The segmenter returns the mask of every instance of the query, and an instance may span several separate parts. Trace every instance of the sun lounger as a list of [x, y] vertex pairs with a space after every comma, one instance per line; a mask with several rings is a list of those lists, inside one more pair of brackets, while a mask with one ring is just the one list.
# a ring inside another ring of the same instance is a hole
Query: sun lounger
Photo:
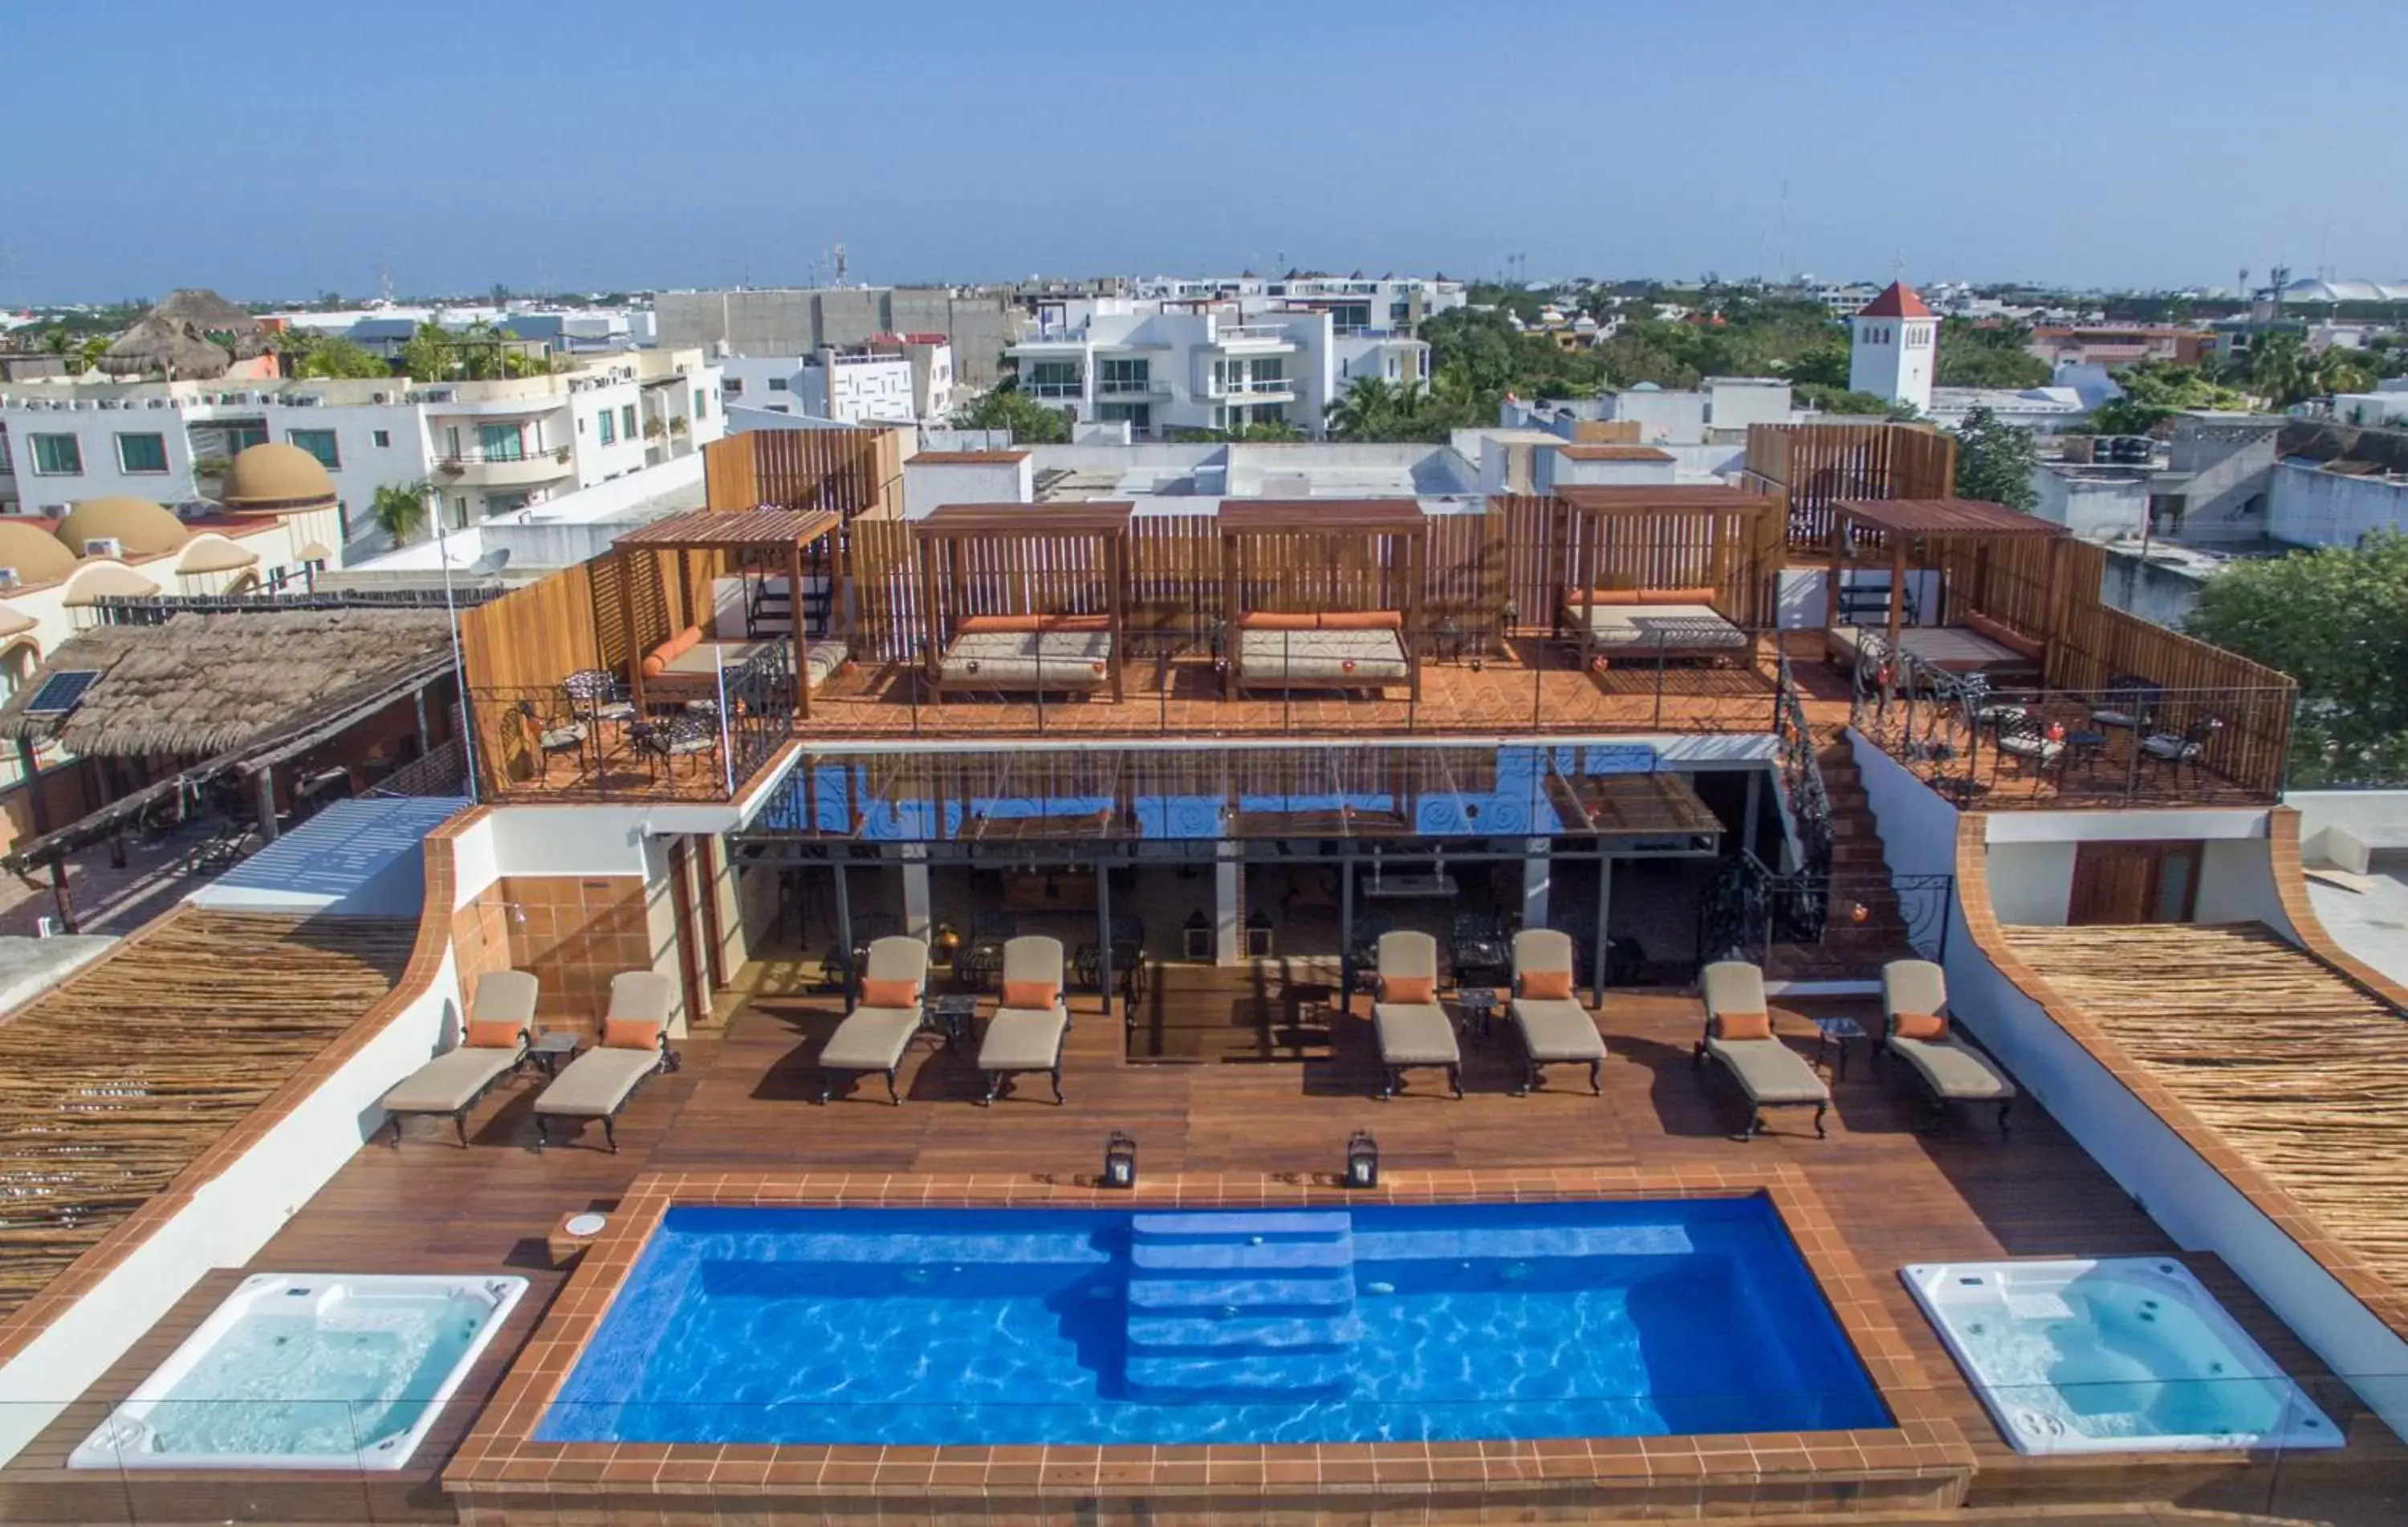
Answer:
[[614, 975], [598, 1044], [578, 1056], [538, 1097], [534, 1105], [538, 1151], [550, 1143], [550, 1127], [557, 1120], [574, 1128], [593, 1119], [601, 1121], [609, 1150], [616, 1154], [615, 1116], [641, 1084], [658, 1072], [676, 1070], [679, 1059], [666, 1043], [676, 991], [670, 978], [652, 971], [630, 971]]
[[1063, 996], [1065, 963], [1061, 941], [1048, 936], [1029, 935], [1009, 939], [1003, 949], [1000, 1003], [983, 1036], [977, 1061], [984, 1082], [980, 1104], [988, 1105], [1000, 1094], [1008, 1077], [1017, 1073], [1043, 1072], [1049, 1075], [1057, 1105], [1064, 1102], [1061, 1087], [1061, 1052], [1070, 1019]]
[[461, 1147], [466, 1147], [466, 1116], [494, 1086], [517, 1070], [526, 1057], [538, 990], [538, 978], [523, 971], [489, 972], [479, 979], [459, 1044], [426, 1063], [386, 1092], [381, 1101], [394, 1148], [402, 1143], [402, 1121], [406, 1116], [448, 1116], [453, 1120]]
[[827, 1103], [838, 1073], [883, 1073], [891, 1104], [900, 1105], [896, 1074], [908, 1047], [924, 1027], [924, 1001], [929, 953], [923, 941], [903, 935], [880, 938], [869, 946], [857, 1003], [826, 1042], [819, 1058], [820, 1103]]
[[1726, 1067], [1751, 1104], [1748, 1136], [1763, 1131], [1766, 1108], [1813, 1106], [1814, 1134], [1823, 1138], [1830, 1096], [1828, 1086], [1806, 1060], [1771, 1034], [1761, 970], [1743, 961], [1720, 961], [1705, 966], [1700, 982], [1707, 1014], [1705, 1032], [1693, 1054], [1697, 1065], [1710, 1059]]
[[1382, 935], [1378, 950], [1381, 993], [1373, 1007], [1374, 1029], [1383, 1069], [1379, 1096], [1383, 1102], [1404, 1088], [1403, 1071], [1412, 1067], [1442, 1067], [1454, 1097], [1462, 1097], [1459, 1047], [1452, 1021], [1437, 999], [1438, 952], [1435, 939], [1425, 932], [1398, 930]]
[[1540, 1088], [1544, 1065], [1557, 1063], [1586, 1065], [1593, 1092], [1601, 1095], [1601, 1070], [1606, 1052], [1597, 1023], [1589, 1011], [1571, 996], [1575, 949], [1570, 934], [1538, 928], [1516, 932], [1512, 943], [1514, 996], [1509, 1008], [1526, 1052], [1527, 1073], [1521, 1094]]
[[[1885, 1019], [1883, 1039], [1874, 1053], [1877, 1059], [1885, 1050], [1908, 1061], [1933, 1098], [1935, 1121], [1948, 1102], [1995, 1102], [1998, 1108], [1997, 1122], [2002, 1139], [2009, 1133], [2009, 1115], [2018, 1089], [1988, 1058], [1962, 1042], [1947, 1018], [1947, 995], [1944, 972], [1934, 962], [1914, 959], [1892, 961], [1884, 967], [1882, 978]], [[1936, 1019], [1938, 1031], [1918, 1037], [1900, 1029], [1931, 1029]]]

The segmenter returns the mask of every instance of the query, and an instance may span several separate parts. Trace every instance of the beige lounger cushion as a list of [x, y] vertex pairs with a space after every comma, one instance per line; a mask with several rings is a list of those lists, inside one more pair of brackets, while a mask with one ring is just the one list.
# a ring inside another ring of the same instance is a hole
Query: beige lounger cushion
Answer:
[[516, 1047], [459, 1047], [435, 1058], [388, 1091], [380, 1103], [388, 1112], [402, 1114], [452, 1114], [470, 1105], [484, 1089], [519, 1061], [523, 1052]]
[[825, 1069], [859, 1071], [888, 1071], [897, 1065], [923, 1023], [919, 1010], [862, 1008], [850, 1013], [823, 1048], [819, 1064]]
[[1731, 1041], [1710, 1039], [1706, 1043], [1708, 1053], [1723, 1063], [1750, 1100], [1760, 1105], [1828, 1102], [1829, 1089], [1806, 1060], [1777, 1039]]
[[849, 643], [841, 640], [828, 639], [810, 642], [806, 649], [807, 683], [810, 687], [818, 688], [850, 658]]
[[1372, 685], [1406, 682], [1412, 675], [1398, 633], [1381, 629], [1317, 629], [1309, 631], [1246, 630], [1240, 633], [1240, 675], [1246, 684], [1274, 684], [1282, 681]]
[[538, 978], [529, 972], [514, 970], [489, 972], [478, 978], [468, 1017], [468, 1022], [511, 1022], [523, 1028], [532, 1023], [535, 1016], [538, 989]]
[[1058, 1007], [1054, 1011], [1006, 1010], [997, 1013], [985, 1030], [978, 1059], [979, 1069], [989, 1071], [1036, 1071], [1052, 1069], [1058, 1061], [1068, 1016]]
[[1914, 1067], [1938, 1097], [1957, 1102], [2006, 1101], [2016, 1096], [2016, 1088], [1982, 1055], [1951, 1038], [1935, 1041], [1922, 1041], [1892, 1038], [1888, 1048]]
[[777, 645], [791, 645], [790, 639], [760, 639], [741, 641], [701, 641], [668, 659], [664, 666], [666, 673], [688, 677], [714, 677], [724, 669], [736, 669]]
[[1454, 1065], [1459, 1063], [1460, 1054], [1454, 1028], [1444, 1009], [1435, 1004], [1379, 1004], [1374, 1007], [1375, 1031], [1383, 1062], [1392, 1066], [1426, 1065]]
[[537, 1114], [581, 1117], [603, 1117], [613, 1115], [638, 1085], [661, 1066], [664, 1057], [658, 1049], [593, 1048], [577, 1057], [537, 1098], [534, 1107]]
[[1602, 1059], [1606, 1050], [1600, 1033], [1589, 1012], [1575, 1001], [1518, 999], [1511, 1002], [1511, 1013], [1531, 1059], [1542, 1062], [1571, 1062]]
[[606, 1019], [666, 1024], [670, 1020], [675, 999], [675, 986], [670, 977], [653, 971], [624, 971], [612, 976]]
[[1684, 651], [1744, 647], [1749, 638], [1708, 605], [1657, 605], [1641, 607], [1599, 606], [1589, 610], [1589, 635], [1594, 645], [1610, 650], [1623, 649]]
[[1040, 632], [984, 631], [958, 635], [944, 655], [940, 672], [945, 683], [964, 685], [1032, 686], [1041, 682], [1046, 688], [1089, 688], [1109, 685], [1113, 640], [1110, 632], [1055, 630]]

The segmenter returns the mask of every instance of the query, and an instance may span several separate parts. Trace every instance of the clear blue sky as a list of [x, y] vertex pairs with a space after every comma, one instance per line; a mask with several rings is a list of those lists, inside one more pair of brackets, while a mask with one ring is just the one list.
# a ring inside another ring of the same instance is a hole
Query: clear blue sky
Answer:
[[913, 0], [907, 4], [516, 0], [206, 5], [83, 0], [7, 8], [10, 147], [0, 165], [0, 302], [107, 298], [205, 283], [239, 296], [373, 292], [381, 260], [402, 292], [800, 282], [815, 252], [841, 238], [856, 280], [878, 281], [1297, 266], [1483, 274], [1522, 252], [1531, 276], [1696, 273], [2048, 280], [2086, 284], [2231, 283], [2240, 266], [2388, 279], [2408, 275], [2408, 224], [2382, 70], [2408, 46], [2408, 2], [2351, 0], [2289, 8], [2226, 0], [1902, 4], [1887, 0], [1693, 0], [1538, 5]]

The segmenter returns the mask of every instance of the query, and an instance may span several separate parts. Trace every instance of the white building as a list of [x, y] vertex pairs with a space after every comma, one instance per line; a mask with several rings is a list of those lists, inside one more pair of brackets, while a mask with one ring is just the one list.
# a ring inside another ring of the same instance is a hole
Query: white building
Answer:
[[1940, 319], [1912, 288], [1895, 281], [1853, 316], [1849, 389], [1913, 405], [1919, 413], [1930, 411]]
[[1187, 431], [1240, 429], [1251, 425], [1286, 424], [1312, 437], [1324, 433], [1325, 409], [1357, 379], [1427, 382], [1428, 346], [1390, 328], [1361, 328], [1340, 336], [1329, 311], [1267, 308], [1250, 315], [1238, 303], [1105, 298], [1049, 305], [1038, 334], [1010, 347], [1021, 391], [1081, 422], [1125, 422], [1135, 439], [1168, 439]]
[[254, 382], [117, 382], [93, 376], [18, 382], [0, 390], [0, 512], [60, 518], [80, 501], [123, 495], [190, 512], [213, 498], [222, 465], [249, 445], [273, 440], [299, 447], [317, 459], [337, 484], [347, 540], [366, 534], [368, 508], [379, 486], [430, 483], [449, 525], [465, 526], [692, 453], [724, 431], [718, 371], [698, 351], [631, 353], [597, 358], [567, 372], [498, 381], [415, 383], [409, 378]]
[[1438, 278], [1298, 275], [1281, 278], [1245, 276], [1214, 278], [1157, 277], [1132, 282], [1127, 290], [1134, 298], [1177, 301], [1234, 300], [1240, 304], [1241, 314], [1248, 319], [1273, 309], [1326, 310], [1330, 314], [1336, 334], [1343, 336], [1359, 330], [1410, 328], [1429, 316], [1467, 306], [1469, 298], [1464, 283]]

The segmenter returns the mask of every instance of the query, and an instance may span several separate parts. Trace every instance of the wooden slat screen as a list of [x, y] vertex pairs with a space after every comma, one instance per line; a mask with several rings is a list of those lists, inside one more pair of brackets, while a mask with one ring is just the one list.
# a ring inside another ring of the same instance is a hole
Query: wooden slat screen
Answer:
[[569, 672], [603, 664], [597, 642], [592, 585], [595, 567], [609, 565], [606, 558], [560, 571], [480, 606], [458, 612], [463, 662], [470, 689], [514, 688], [553, 684]]
[[771, 504], [793, 509], [824, 508], [841, 511], [847, 518], [900, 519], [902, 511], [902, 431], [881, 428], [833, 428], [803, 430], [761, 430], [727, 437], [705, 448], [706, 503], [716, 511], [732, 512]]
[[1842, 499], [1936, 498], [1953, 497], [1956, 448], [1954, 437], [1921, 425], [1889, 424], [1756, 425], [1748, 430], [1744, 486], [1781, 497], [1787, 509], [1787, 545], [1803, 551], [1828, 547], [1833, 527], [1830, 504]]

